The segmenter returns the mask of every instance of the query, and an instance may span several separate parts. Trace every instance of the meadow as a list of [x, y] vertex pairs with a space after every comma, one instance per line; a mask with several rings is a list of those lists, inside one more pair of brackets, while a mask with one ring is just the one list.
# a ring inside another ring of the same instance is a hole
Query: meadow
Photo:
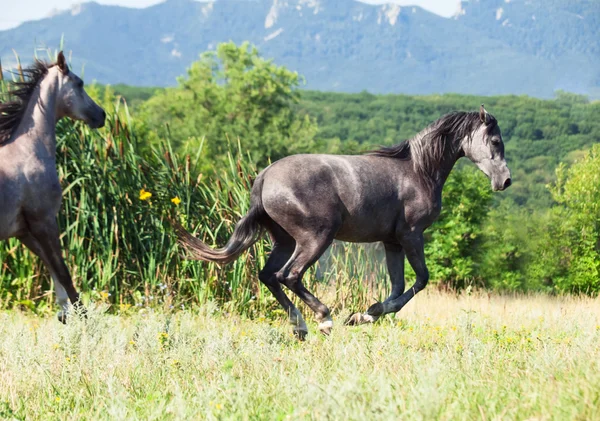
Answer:
[[326, 338], [317, 333], [313, 322], [307, 342], [300, 343], [293, 337], [284, 316], [245, 318], [212, 304], [173, 313], [148, 309], [140, 311], [125, 310], [117, 315], [105, 313], [106, 306], [97, 305], [86, 320], [76, 319], [64, 327], [53, 318], [13, 311], [0, 313], [0, 417], [7, 419], [105, 419], [310, 420], [337, 419], [360, 420], [404, 420], [597, 419], [600, 412], [600, 308], [597, 298], [556, 298], [540, 295], [503, 296], [474, 293], [450, 294], [430, 289], [416, 297], [401, 313], [370, 326], [346, 327], [340, 323], [350, 310], [336, 312], [334, 333]]

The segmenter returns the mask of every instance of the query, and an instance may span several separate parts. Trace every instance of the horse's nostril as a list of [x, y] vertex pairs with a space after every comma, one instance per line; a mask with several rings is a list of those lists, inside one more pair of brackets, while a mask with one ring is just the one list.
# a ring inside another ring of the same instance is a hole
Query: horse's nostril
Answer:
[[511, 178], [508, 178], [504, 183], [504, 184], [503, 188], [505, 189], [509, 187], [512, 183]]
[[102, 120], [104, 121], [106, 118], [106, 113], [103, 109], [102, 114]]

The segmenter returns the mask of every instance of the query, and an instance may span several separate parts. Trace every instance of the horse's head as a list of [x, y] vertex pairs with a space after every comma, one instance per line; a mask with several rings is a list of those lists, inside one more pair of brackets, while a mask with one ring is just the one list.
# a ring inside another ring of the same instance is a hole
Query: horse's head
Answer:
[[471, 135], [469, 139], [465, 139], [462, 146], [465, 156], [475, 163], [482, 172], [486, 174], [491, 181], [493, 191], [504, 190], [512, 184], [510, 171], [507, 166], [504, 156], [504, 146], [500, 129], [495, 118], [488, 113], [482, 103], [479, 114], [481, 123]]
[[58, 100], [57, 105], [59, 118], [63, 116], [67, 116], [75, 120], [79, 120], [83, 121], [92, 128], [100, 128], [104, 126], [105, 119], [106, 115], [104, 110], [89, 97], [84, 88], [84, 84], [82, 79], [76, 75], [69, 69], [62, 51], [58, 55], [56, 65], [58, 76]]

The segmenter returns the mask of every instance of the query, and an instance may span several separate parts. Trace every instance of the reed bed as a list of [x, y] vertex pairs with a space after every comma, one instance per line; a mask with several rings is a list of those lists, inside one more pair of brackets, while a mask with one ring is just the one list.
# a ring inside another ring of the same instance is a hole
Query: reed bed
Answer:
[[[106, 128], [92, 131], [80, 122], [60, 121], [57, 130], [57, 151], [59, 176], [63, 187], [63, 205], [59, 217], [66, 259], [76, 285], [82, 291], [84, 301], [111, 303], [111, 311], [119, 311], [133, 306], [171, 309], [212, 302], [239, 314], [254, 315], [277, 311], [279, 307], [268, 291], [259, 283], [257, 275], [270, 250], [270, 242], [266, 236], [234, 263], [225, 267], [182, 259], [168, 217], [177, 218], [209, 244], [222, 245], [232, 233], [234, 225], [247, 210], [251, 185], [257, 172], [238, 145], [232, 144], [227, 165], [206, 176], [197, 170], [202, 167], [200, 150], [195, 156], [177, 157], [168, 142], [143, 154], [147, 147], [137, 133], [126, 105], [119, 100], [108, 115]], [[381, 289], [386, 278], [382, 253], [375, 248], [340, 244], [333, 245], [328, 255], [305, 277], [309, 288], [329, 295], [329, 304], [335, 308], [366, 306], [383, 295]], [[51, 280], [39, 260], [13, 239], [0, 246], [0, 307], [28, 308], [37, 312], [53, 311]]]

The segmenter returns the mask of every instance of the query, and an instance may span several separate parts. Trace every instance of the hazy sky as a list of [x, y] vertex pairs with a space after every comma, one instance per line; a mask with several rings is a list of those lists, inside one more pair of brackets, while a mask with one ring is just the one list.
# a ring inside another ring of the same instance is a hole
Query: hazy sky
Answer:
[[[0, 4], [6, 4], [1, 7], [2, 13], [0, 16], [0, 30], [12, 28], [25, 21], [40, 19], [46, 17], [49, 13], [55, 9], [69, 9], [73, 4], [82, 2], [78, 0], [0, 0]], [[418, 5], [433, 12], [443, 16], [450, 16], [457, 11], [459, 0], [364, 0], [360, 0], [369, 3], [396, 3], [404, 5]], [[99, 3], [106, 4], [121, 5], [131, 7], [145, 7], [165, 0], [95, 0]]]

